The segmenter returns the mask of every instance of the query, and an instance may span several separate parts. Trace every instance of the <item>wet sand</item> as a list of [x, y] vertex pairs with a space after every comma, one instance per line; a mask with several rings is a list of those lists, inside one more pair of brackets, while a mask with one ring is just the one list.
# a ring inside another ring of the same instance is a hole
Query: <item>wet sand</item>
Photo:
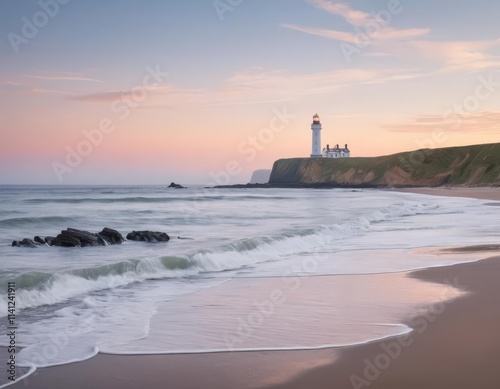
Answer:
[[328, 366], [312, 370], [284, 385], [277, 385], [272, 388], [326, 388], [417, 389], [441, 389], [445, 388], [464, 389], [476, 388], [487, 389], [500, 387], [500, 292], [500, 256], [474, 263], [425, 270], [412, 273], [414, 277], [433, 282], [445, 283], [456, 279], [461, 288], [470, 292], [465, 296], [454, 300], [442, 306], [430, 306], [428, 312], [408, 322], [415, 329], [408, 338], [376, 342], [368, 345], [341, 350], [337, 362]]
[[407, 188], [397, 189], [398, 191], [405, 192], [440, 196], [463, 197], [470, 198], [474, 198], [488, 200], [500, 201], [500, 187], [480, 187], [476, 188], [456, 187], [437, 187], [435, 188]]

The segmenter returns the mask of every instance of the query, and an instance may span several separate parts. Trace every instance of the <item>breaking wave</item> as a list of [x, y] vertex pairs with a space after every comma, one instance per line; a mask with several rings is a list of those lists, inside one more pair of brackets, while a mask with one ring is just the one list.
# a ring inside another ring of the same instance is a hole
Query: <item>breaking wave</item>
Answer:
[[[68, 270], [53, 273], [35, 272], [23, 273], [14, 278], [17, 288], [17, 305], [21, 309], [60, 303], [85, 293], [121, 287], [146, 280], [176, 278], [204, 274], [211, 274], [252, 267], [261, 263], [279, 261], [296, 254], [313, 253], [317, 248], [368, 232], [373, 224], [387, 220], [419, 214], [426, 211], [425, 204], [411, 204], [403, 203], [377, 211], [364, 217], [358, 217], [335, 224], [319, 227], [315, 229], [306, 229], [293, 234], [283, 234], [270, 237], [256, 237], [249, 239], [244, 239], [222, 246], [215, 250], [205, 250], [183, 256], [171, 256], [123, 261], [99, 266]], [[6, 294], [0, 295], [0, 302], [6, 303]], [[4, 279], [0, 282], [5, 285], [8, 281]], [[427, 211], [435, 212], [434, 208]]]

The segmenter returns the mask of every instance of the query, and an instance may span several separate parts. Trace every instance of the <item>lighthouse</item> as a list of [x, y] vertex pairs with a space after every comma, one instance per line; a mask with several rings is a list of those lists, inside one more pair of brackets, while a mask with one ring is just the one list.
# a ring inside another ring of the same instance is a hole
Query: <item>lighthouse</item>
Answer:
[[321, 146], [321, 132], [322, 128], [320, 120], [320, 119], [317, 113], [313, 117], [313, 122], [311, 126], [312, 134], [312, 149], [311, 158], [318, 158], [322, 157]]

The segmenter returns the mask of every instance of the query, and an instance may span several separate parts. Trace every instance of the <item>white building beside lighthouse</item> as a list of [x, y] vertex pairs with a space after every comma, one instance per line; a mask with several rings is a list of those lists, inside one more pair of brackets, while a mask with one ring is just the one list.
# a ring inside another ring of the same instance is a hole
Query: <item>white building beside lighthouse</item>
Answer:
[[311, 126], [312, 134], [312, 149], [311, 158], [318, 158], [322, 157], [321, 146], [321, 132], [322, 128], [320, 120], [320, 119], [317, 113], [313, 117], [313, 122]]
[[323, 157], [328, 158], [349, 158], [350, 156], [350, 149], [349, 151], [348, 146], [346, 143], [344, 148], [339, 147], [338, 143], [336, 146], [332, 148], [328, 145], [323, 150]]
[[318, 114], [313, 115], [313, 122], [311, 126], [312, 134], [312, 149], [311, 158], [350, 158], [350, 151], [346, 143], [344, 148], [339, 147], [339, 144], [332, 148], [328, 145], [322, 149], [321, 146], [321, 136], [322, 126]]

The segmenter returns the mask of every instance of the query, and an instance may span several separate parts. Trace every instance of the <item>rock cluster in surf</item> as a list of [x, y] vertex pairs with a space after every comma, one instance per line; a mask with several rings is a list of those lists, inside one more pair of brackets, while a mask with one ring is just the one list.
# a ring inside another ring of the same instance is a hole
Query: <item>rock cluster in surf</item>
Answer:
[[[101, 232], [95, 233], [72, 228], [68, 228], [55, 237], [49, 236], [42, 238], [36, 235], [33, 240], [26, 238], [20, 241], [12, 241], [12, 247], [37, 247], [43, 245], [62, 247], [90, 247], [112, 245], [120, 244], [125, 240], [121, 234], [116, 230], [105, 227]], [[127, 235], [127, 240], [158, 243], [156, 242], [167, 242], [171, 239], [166, 233], [147, 231], [133, 231]]]

